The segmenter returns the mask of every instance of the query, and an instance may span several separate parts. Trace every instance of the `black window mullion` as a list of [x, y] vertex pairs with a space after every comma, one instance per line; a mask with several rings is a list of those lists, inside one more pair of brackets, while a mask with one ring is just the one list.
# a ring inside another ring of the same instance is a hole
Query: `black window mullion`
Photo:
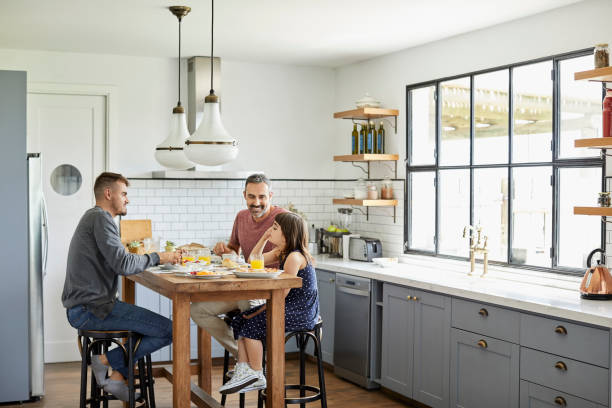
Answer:
[[[474, 225], [474, 170], [473, 166], [474, 162], [474, 150], [475, 128], [475, 120], [474, 116], [475, 110], [474, 104], [475, 100], [474, 85], [474, 75], [471, 75], [470, 78], [470, 163], [469, 161], [470, 169], [470, 204], [469, 202], [470, 214], [469, 219], [470, 225]], [[467, 244], [469, 246], [469, 239]]]
[[441, 101], [440, 82], [436, 82], [435, 96], [436, 108], [436, 137], [435, 160], [435, 168], [436, 168], [434, 176], [435, 188], [435, 219], [434, 252], [437, 256], [439, 253], [439, 228], [440, 230], [439, 222], [440, 218], [439, 211], [440, 213], [439, 193], [440, 189], [439, 176], [440, 154], [441, 140]]
[[412, 101], [410, 88], [406, 86], [406, 105], [407, 109], [406, 116], [406, 148], [407, 146], [406, 157], [404, 163], [406, 181], [404, 184], [405, 188], [404, 195], [405, 199], [404, 208], [404, 239], [403, 252], [405, 253], [409, 248], [411, 240], [410, 231], [409, 227], [412, 223], [412, 217], [411, 219], [412, 212], [408, 205], [411, 201], [411, 195], [410, 172], [409, 168], [411, 160], [412, 138], [412, 125], [411, 127], [412, 120], [411, 109]]
[[513, 80], [513, 67], [509, 67], [508, 116], [508, 165], [508, 206], [507, 223], [508, 227], [507, 231], [507, 262], [512, 264], [513, 232], [514, 228], [512, 210], [513, 212], [513, 196], [514, 198], [513, 189], [514, 189], [512, 164], [513, 160], [513, 137], [514, 131], [513, 124], [513, 107], [514, 103]]

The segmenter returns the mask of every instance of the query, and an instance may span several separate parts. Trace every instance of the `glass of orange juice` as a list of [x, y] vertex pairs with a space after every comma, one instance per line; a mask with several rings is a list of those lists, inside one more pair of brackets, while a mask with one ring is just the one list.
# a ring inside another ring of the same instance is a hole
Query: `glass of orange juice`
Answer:
[[209, 248], [204, 248], [198, 251], [197, 259], [200, 263], [205, 264], [207, 265], [211, 263], [211, 252]]
[[182, 264], [184, 265], [188, 262], [194, 262], [196, 258], [192, 250], [185, 250], [182, 256]]
[[250, 258], [250, 262], [252, 270], [253, 269], [264, 269], [264, 258], [262, 254], [261, 255], [257, 254], [252, 254]]

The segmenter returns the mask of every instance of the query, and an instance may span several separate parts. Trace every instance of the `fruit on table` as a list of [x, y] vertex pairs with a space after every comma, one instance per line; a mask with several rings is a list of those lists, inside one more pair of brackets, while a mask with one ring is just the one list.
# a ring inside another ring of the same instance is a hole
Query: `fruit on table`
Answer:
[[330, 232], [335, 232], [337, 231], [337, 227], [335, 225], [331, 225], [327, 227], [327, 231]]
[[349, 230], [345, 228], [343, 229], [337, 229], [337, 232], [345, 233], [349, 233]]

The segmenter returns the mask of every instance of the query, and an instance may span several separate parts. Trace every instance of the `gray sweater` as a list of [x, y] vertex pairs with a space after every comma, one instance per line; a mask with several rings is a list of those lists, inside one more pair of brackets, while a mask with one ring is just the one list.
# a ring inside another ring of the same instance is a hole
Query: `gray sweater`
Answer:
[[159, 264], [159, 255], [155, 253], [140, 255], [129, 253], [121, 242], [118, 228], [111, 215], [100, 207], [96, 206], [86, 211], [79, 223], [72, 238], [69, 249], [65, 282], [62, 297], [62, 303], [67, 309], [80, 305], [85, 305], [90, 312], [100, 319], [104, 319], [111, 311], [116, 298], [119, 275], [130, 275], [139, 273], [151, 266]]

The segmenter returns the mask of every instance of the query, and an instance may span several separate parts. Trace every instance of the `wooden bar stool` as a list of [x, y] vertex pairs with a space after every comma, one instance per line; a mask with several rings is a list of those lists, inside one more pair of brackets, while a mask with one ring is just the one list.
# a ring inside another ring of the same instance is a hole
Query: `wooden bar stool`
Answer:
[[[102, 386], [98, 384], [92, 372], [91, 379], [90, 396], [87, 400], [87, 368], [91, 363], [91, 354], [102, 354], [107, 352], [112, 343], [116, 344], [123, 352], [128, 370], [128, 385], [130, 397], [128, 407], [135, 408], [135, 389], [139, 388], [141, 396], [138, 402], [142, 403], [139, 407], [150, 408], [155, 408], [154, 387], [151, 358], [150, 354], [138, 360], [138, 371], [139, 383], [135, 384], [134, 371], [134, 355], [141, 341], [140, 334], [127, 330], [86, 330], [78, 329], [78, 344], [82, 359], [81, 368], [80, 408], [85, 408], [88, 403], [91, 408], [99, 408], [101, 402], [103, 407], [108, 408], [108, 400], [116, 400], [116, 397], [104, 392]], [[124, 340], [125, 344], [119, 340]]]

